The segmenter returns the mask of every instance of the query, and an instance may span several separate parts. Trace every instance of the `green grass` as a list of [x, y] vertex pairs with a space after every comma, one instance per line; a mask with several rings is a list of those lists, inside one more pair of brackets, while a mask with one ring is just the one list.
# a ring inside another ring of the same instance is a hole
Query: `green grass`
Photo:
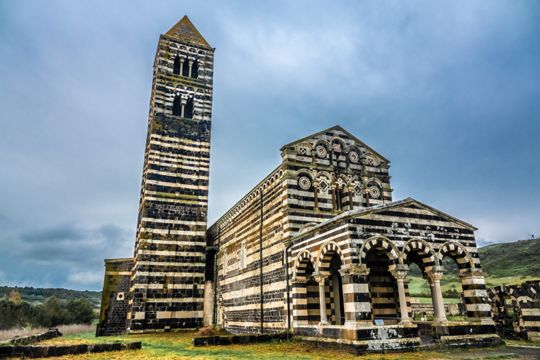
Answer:
[[472, 359], [515, 359], [519, 357], [512, 352], [511, 348], [502, 347], [486, 349], [464, 349], [384, 354], [354, 355], [342, 349], [294, 340], [288, 342], [284, 341], [251, 344], [220, 346], [195, 347], [190, 343], [194, 333], [189, 332], [167, 333], [144, 334], [96, 338], [93, 332], [84, 332], [46, 341], [41, 344], [56, 344], [101, 343], [119, 341], [143, 341], [143, 350], [113, 352], [97, 354], [87, 354], [76, 356], [64, 356], [59, 359], [132, 359], [136, 360], [147, 359], [191, 359], [195, 360], [206, 359], [252, 359], [259, 360], [275, 359], [308, 360], [312, 359], [369, 360], [381, 359], [392, 360], [420, 360], [437, 359], [441, 360]]

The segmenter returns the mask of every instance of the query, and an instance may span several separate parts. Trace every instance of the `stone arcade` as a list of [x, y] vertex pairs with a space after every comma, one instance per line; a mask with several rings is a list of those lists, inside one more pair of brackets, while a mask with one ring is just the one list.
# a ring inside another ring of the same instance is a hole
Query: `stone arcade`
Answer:
[[[393, 202], [388, 160], [343, 128], [335, 126], [281, 147], [282, 163], [207, 230], [206, 221], [212, 88], [213, 50], [185, 16], [181, 21], [160, 38], [155, 63], [135, 253], [134, 259], [105, 259], [106, 273], [98, 336], [123, 332], [160, 331], [197, 328], [204, 325], [218, 325], [233, 333], [270, 333], [290, 331], [300, 338], [349, 345], [357, 350], [404, 349], [420, 345], [426, 337], [448, 344], [492, 345], [501, 342], [496, 334], [474, 237], [475, 227], [411, 198]], [[458, 265], [467, 317], [467, 321], [453, 322], [446, 319], [440, 282], [445, 274], [441, 264], [444, 257], [451, 257]], [[417, 264], [430, 284], [435, 317], [433, 321], [416, 322], [412, 318], [407, 284], [408, 264]]]

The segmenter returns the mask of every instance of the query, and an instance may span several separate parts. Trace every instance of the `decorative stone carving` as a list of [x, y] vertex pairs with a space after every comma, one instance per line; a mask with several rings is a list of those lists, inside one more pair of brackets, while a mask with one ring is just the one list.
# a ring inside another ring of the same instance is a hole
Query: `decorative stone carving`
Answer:
[[369, 187], [369, 193], [372, 198], [376, 199], [380, 197], [381, 195], [381, 193], [378, 187], [376, 186], [373, 186]]
[[405, 280], [407, 276], [409, 270], [407, 265], [403, 264], [398, 264], [395, 269], [392, 270], [391, 273], [394, 278], [398, 280]]
[[431, 271], [427, 274], [431, 282], [432, 281], [439, 281], [442, 279], [443, 275], [444, 268], [441, 266], [434, 266]]
[[326, 274], [315, 273], [312, 275], [314, 280], [318, 283], [321, 284], [322, 281], [323, 285], [328, 277], [328, 275]]
[[349, 154], [349, 159], [351, 163], [358, 163], [360, 158], [357, 152], [353, 151], [352, 150]]
[[322, 145], [317, 145], [315, 148], [315, 152], [317, 156], [317, 157], [322, 158], [326, 158], [327, 156], [327, 149]]
[[348, 265], [343, 265], [339, 271], [341, 275], [364, 275], [364, 276], [369, 274], [370, 270], [365, 264], [346, 264]]
[[301, 189], [305, 190], [309, 190], [310, 189], [312, 184], [310, 179], [306, 176], [302, 176], [298, 179], [298, 183]]

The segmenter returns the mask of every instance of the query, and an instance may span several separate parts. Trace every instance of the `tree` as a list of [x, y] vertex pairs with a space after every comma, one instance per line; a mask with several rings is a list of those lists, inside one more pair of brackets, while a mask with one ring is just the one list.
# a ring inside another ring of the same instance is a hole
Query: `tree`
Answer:
[[72, 299], [67, 302], [65, 309], [65, 317], [64, 321], [68, 324], [90, 324], [94, 318], [94, 314], [92, 304], [88, 300], [84, 299]]
[[16, 305], [19, 305], [22, 301], [21, 294], [16, 290], [12, 290], [9, 295], [8, 297], [9, 301]]
[[43, 305], [39, 306], [41, 311], [39, 311], [40, 315], [40, 325], [47, 327], [53, 327], [64, 323], [65, 318], [61, 303], [57, 298], [53, 296], [47, 299]]

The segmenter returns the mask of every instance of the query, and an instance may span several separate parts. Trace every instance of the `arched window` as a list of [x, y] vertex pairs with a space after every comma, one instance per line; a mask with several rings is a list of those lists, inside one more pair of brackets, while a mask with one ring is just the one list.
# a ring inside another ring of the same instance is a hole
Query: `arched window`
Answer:
[[179, 56], [176, 56], [174, 60], [173, 70], [173, 74], [180, 74], [181, 66], [181, 64]]
[[193, 109], [194, 105], [193, 101], [193, 97], [190, 97], [187, 101], [184, 111], [184, 117], [189, 119], [193, 118]]
[[186, 59], [184, 61], [184, 66], [182, 68], [182, 76], [188, 77], [189, 75], [189, 61], [190, 60]]
[[198, 78], [199, 69], [199, 65], [197, 60], [195, 60], [192, 65], [191, 76], [193, 78]]
[[181, 115], [182, 110], [181, 97], [180, 95], [176, 95], [173, 101], [172, 114], [176, 116], [181, 116], [182, 114]]

